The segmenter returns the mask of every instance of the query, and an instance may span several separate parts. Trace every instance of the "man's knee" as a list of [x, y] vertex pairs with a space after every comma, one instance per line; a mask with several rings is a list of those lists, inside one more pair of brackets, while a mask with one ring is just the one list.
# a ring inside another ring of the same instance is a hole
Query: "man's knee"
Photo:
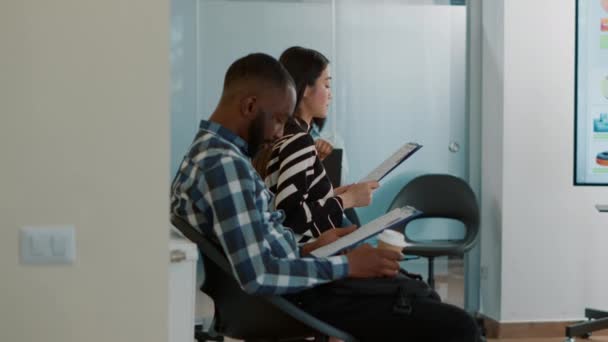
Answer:
[[478, 342], [480, 334], [479, 328], [473, 316], [462, 309], [452, 305], [443, 303], [435, 305], [431, 305], [431, 311], [435, 311], [435, 317], [441, 322], [442, 328], [450, 332], [446, 335], [449, 335], [450, 341], [455, 338], [455, 341]]
[[457, 321], [458, 327], [462, 332], [463, 337], [465, 338], [464, 341], [478, 342], [480, 337], [480, 330], [473, 316], [463, 310], [458, 308], [458, 317]]

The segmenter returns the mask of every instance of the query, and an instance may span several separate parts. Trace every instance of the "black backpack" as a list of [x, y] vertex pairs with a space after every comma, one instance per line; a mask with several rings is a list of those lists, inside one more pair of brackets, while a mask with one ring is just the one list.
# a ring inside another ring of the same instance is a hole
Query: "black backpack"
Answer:
[[410, 273], [401, 269], [397, 276], [390, 278], [347, 278], [335, 281], [321, 286], [325, 288], [324, 290], [337, 296], [395, 296], [395, 303], [393, 307], [393, 313], [408, 315], [412, 312], [412, 299], [425, 299], [433, 301], [441, 302], [441, 299], [437, 292], [430, 287], [427, 283], [423, 281], [421, 275]]

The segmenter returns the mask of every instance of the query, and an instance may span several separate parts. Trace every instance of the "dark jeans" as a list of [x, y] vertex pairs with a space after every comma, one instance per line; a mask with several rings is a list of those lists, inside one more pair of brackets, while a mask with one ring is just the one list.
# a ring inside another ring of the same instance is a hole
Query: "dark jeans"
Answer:
[[395, 296], [350, 296], [336, 295], [327, 290], [327, 286], [323, 286], [285, 297], [314, 316], [352, 335], [360, 341], [382, 341], [447, 342], [479, 342], [479, 330], [473, 318], [463, 310], [455, 306], [427, 299], [413, 299], [412, 304], [412, 310], [410, 314], [396, 313], [392, 311], [395, 303]]

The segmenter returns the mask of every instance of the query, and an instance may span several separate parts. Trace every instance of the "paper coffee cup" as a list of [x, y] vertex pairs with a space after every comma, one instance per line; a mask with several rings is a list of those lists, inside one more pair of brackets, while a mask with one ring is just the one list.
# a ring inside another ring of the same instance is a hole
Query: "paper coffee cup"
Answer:
[[378, 237], [378, 248], [385, 249], [393, 250], [397, 252], [401, 253], [403, 249], [406, 245], [406, 243], [404, 235], [394, 230], [386, 229]]

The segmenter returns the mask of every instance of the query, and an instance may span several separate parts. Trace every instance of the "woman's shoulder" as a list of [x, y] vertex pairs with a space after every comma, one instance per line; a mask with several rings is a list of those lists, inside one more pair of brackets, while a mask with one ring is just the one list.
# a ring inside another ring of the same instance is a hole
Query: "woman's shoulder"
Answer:
[[288, 155], [306, 148], [314, 147], [314, 141], [310, 134], [303, 132], [291, 134], [284, 136], [275, 143], [273, 147], [273, 154]]
[[314, 142], [308, 133], [297, 133], [295, 134], [287, 135], [276, 141], [273, 146], [271, 154], [266, 169], [266, 184], [270, 187], [275, 184], [278, 180], [277, 178], [281, 168], [282, 168], [286, 165], [292, 165], [306, 160], [310, 163], [315, 163], [316, 153]]

